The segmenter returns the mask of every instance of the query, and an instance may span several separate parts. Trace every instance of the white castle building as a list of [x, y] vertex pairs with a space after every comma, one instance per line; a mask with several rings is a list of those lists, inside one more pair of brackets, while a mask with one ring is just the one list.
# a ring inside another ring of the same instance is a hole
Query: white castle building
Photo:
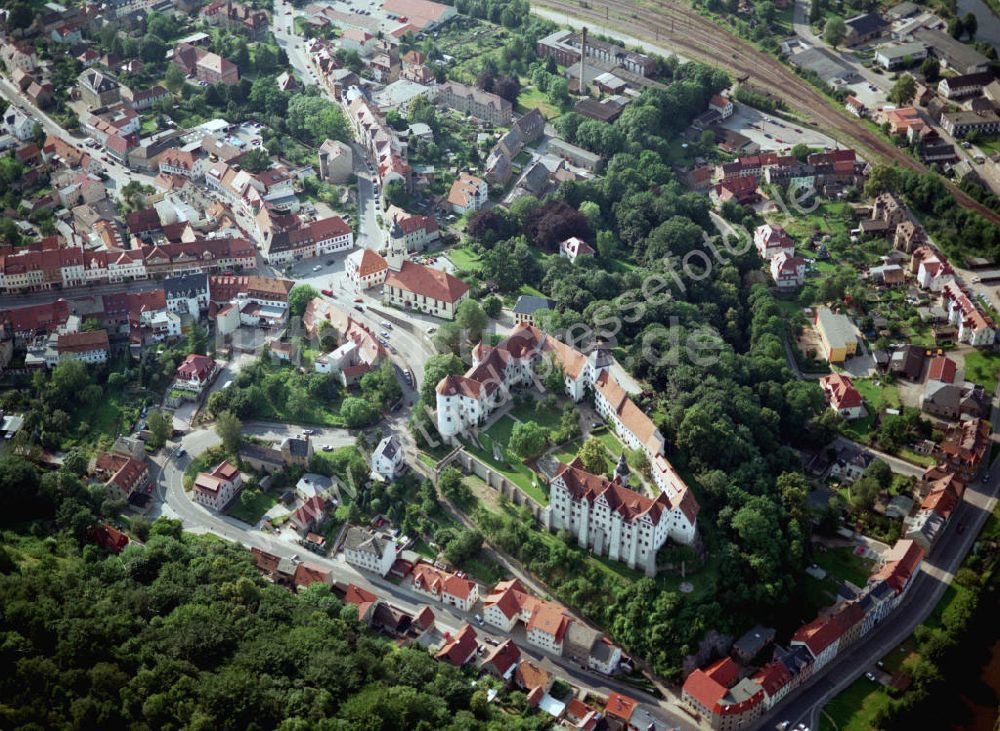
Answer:
[[[472, 350], [473, 366], [463, 375], [446, 376], [436, 386], [437, 428], [444, 440], [453, 441], [460, 434], [472, 432], [482, 425], [492, 411], [507, 401], [513, 388], [531, 383], [553, 365], [562, 369], [565, 393], [578, 402], [592, 389], [597, 410], [630, 449], [643, 449], [649, 460], [652, 476], [661, 493], [655, 501], [629, 489], [619, 481], [611, 482], [590, 474], [591, 479], [606, 483], [601, 488], [573, 489], [566, 486], [567, 467], [552, 481], [551, 505], [542, 517], [550, 528], [571, 530], [587, 548], [655, 574], [655, 553], [668, 537], [684, 545], [694, 542], [699, 505], [691, 491], [664, 455], [664, 439], [650, 417], [635, 404], [610, 372], [612, 360], [608, 351], [597, 347], [586, 355], [525, 323], [516, 325], [510, 336], [492, 348], [481, 343]], [[587, 474], [572, 466], [575, 485]], [[559, 489], [575, 496], [564, 500]]]
[[575, 536], [580, 545], [599, 555], [606, 555], [612, 560], [625, 562], [630, 568], [643, 570], [649, 575], [656, 575], [656, 553], [669, 538], [679, 543], [690, 544], [694, 539], [699, 506], [690, 490], [686, 489], [675, 499], [662, 492], [653, 499], [625, 487], [617, 478], [613, 481], [585, 471], [579, 458], [567, 465], [561, 465], [550, 485], [550, 529], [566, 529]]

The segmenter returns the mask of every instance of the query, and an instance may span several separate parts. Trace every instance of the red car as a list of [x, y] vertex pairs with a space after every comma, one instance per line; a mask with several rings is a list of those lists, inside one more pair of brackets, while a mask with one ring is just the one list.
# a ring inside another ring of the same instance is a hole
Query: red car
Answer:
[[360, 298], [355, 298], [353, 301], [357, 303], [362, 303], [364, 299]]
[[320, 291], [324, 296], [333, 298], [333, 294], [332, 290], [328, 289], [324, 289]]

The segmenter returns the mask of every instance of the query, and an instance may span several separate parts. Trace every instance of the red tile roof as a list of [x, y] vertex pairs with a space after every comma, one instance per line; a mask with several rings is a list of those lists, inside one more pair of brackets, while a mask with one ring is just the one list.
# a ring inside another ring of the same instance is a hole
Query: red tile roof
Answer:
[[498, 645], [490, 652], [486, 656], [483, 661], [484, 666], [488, 665], [492, 667], [498, 675], [503, 676], [509, 669], [513, 665], [518, 662], [521, 656], [521, 651], [514, 643], [512, 639], [508, 638]]
[[57, 347], [58, 353], [83, 353], [101, 350], [107, 351], [109, 347], [109, 339], [106, 331], [100, 330], [71, 333], [58, 335]]
[[570, 620], [565, 614], [562, 606], [552, 602], [539, 602], [532, 613], [527, 625], [527, 630], [541, 632], [554, 638], [555, 642], [561, 642], [569, 626]]
[[636, 700], [617, 692], [613, 692], [608, 697], [606, 708], [606, 714], [626, 721], [630, 720], [638, 704]]
[[927, 380], [935, 380], [950, 384], [954, 383], [957, 373], [957, 366], [956, 362], [944, 355], [932, 358], [929, 368]]
[[852, 378], [838, 373], [834, 373], [820, 378], [820, 384], [824, 391], [830, 404], [838, 410], [843, 409], [856, 408], [863, 405], [863, 397], [853, 384]]
[[871, 581], [886, 581], [898, 595], [902, 592], [917, 572], [924, 556], [924, 551], [916, 542], [910, 539], [900, 539], [890, 550], [884, 554], [882, 567], [872, 576]]
[[793, 642], [804, 644], [816, 658], [840, 637], [843, 631], [839, 624], [831, 618], [820, 617], [807, 624], [800, 627], [792, 637]]
[[454, 303], [467, 294], [469, 290], [468, 285], [452, 275], [440, 270], [408, 261], [404, 261], [399, 272], [390, 272], [386, 279], [385, 285], [438, 301]]
[[439, 660], [444, 660], [458, 667], [463, 665], [476, 653], [478, 646], [477, 636], [471, 625], [465, 624], [454, 637], [450, 638], [440, 650], [436, 653], [435, 658]]

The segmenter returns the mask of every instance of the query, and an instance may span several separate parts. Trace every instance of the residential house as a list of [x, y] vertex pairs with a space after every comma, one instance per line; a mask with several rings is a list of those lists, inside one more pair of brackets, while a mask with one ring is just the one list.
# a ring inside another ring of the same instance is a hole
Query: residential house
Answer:
[[95, 463], [95, 475], [105, 486], [110, 493], [134, 504], [135, 496], [143, 496], [152, 485], [148, 464], [144, 455], [138, 457], [114, 449], [110, 452], [102, 452], [98, 454]]
[[820, 384], [829, 406], [843, 418], [848, 420], [862, 418], [866, 415], [863, 399], [860, 393], [855, 387], [851, 378], [838, 372], [820, 378]]
[[238, 468], [227, 460], [220, 463], [211, 473], [203, 472], [197, 474], [192, 489], [192, 497], [193, 501], [217, 512], [221, 511], [238, 494], [242, 487], [242, 476]]
[[488, 187], [486, 181], [463, 171], [453, 184], [448, 195], [447, 202], [456, 214], [462, 215], [480, 210], [488, 200]]
[[78, 78], [78, 83], [81, 99], [89, 109], [105, 107], [120, 101], [121, 97], [121, 88], [117, 81], [107, 74], [97, 69], [88, 68]]
[[326, 507], [326, 502], [321, 496], [315, 496], [305, 501], [292, 515], [289, 522], [300, 536], [304, 536], [309, 533], [314, 533], [325, 521], [327, 516]]
[[435, 655], [435, 659], [448, 662], [457, 667], [461, 667], [467, 664], [476, 656], [479, 646], [475, 630], [469, 624], [465, 624], [453, 637], [446, 637], [446, 642]]
[[754, 232], [754, 244], [759, 254], [764, 261], [768, 261], [782, 253], [792, 257], [795, 252], [795, 242], [787, 232], [778, 224], [764, 224], [756, 228]]
[[728, 656], [714, 663], [703, 670], [697, 669], [688, 676], [682, 688], [682, 702], [706, 721], [710, 728], [728, 730], [752, 726], [764, 709], [764, 693], [760, 686], [748, 678], [740, 679], [740, 667]]
[[592, 247], [582, 240], [574, 236], [560, 242], [559, 247], [559, 255], [568, 259], [575, 264], [580, 257], [587, 257], [592, 258], [596, 252]]
[[947, 310], [949, 322], [958, 328], [958, 340], [973, 346], [983, 347], [992, 345], [996, 339], [996, 326], [990, 317], [969, 296], [956, 281], [949, 281], [942, 286], [942, 301]]
[[925, 354], [925, 348], [912, 345], [906, 345], [902, 348], [894, 351], [890, 359], [890, 372], [897, 376], [913, 381], [919, 380], [922, 373]]
[[175, 46], [172, 63], [183, 71], [187, 76], [209, 84], [222, 83], [229, 85], [238, 83], [240, 77], [238, 67], [230, 61], [218, 55], [188, 43], [179, 43]]
[[412, 587], [415, 591], [457, 608], [462, 611], [470, 612], [479, 599], [478, 585], [473, 581], [459, 574], [446, 572], [425, 563], [421, 563], [414, 567], [412, 574]]
[[61, 334], [57, 335], [56, 349], [54, 357], [47, 357], [47, 363], [48, 367], [54, 367], [60, 363], [68, 361], [78, 361], [88, 364], [99, 364], [107, 362], [109, 351], [109, 341], [107, 332], [103, 330], [96, 330]]
[[406, 252], [418, 252], [426, 250], [428, 246], [440, 239], [439, 227], [434, 217], [408, 213], [395, 205], [389, 205], [383, 217], [387, 224], [387, 234], [390, 239], [398, 240], [398, 244], [390, 242], [390, 249], [395, 245], [401, 245]]
[[10, 105], [4, 113], [3, 118], [3, 129], [20, 141], [25, 141], [33, 137], [36, 123], [34, 119], [28, 114], [16, 106]]
[[470, 86], [456, 82], [449, 82], [440, 86], [435, 102], [448, 108], [477, 118], [489, 124], [496, 126], [510, 126], [513, 106], [509, 101], [495, 94]]
[[400, 441], [395, 435], [389, 435], [381, 440], [371, 454], [372, 474], [385, 481], [391, 481], [400, 475], [404, 468], [402, 448]]
[[319, 148], [318, 153], [320, 179], [336, 184], [347, 184], [354, 175], [353, 166], [353, 153], [351, 147], [342, 141], [326, 139]]
[[572, 620], [566, 616], [562, 607], [552, 602], [539, 602], [535, 607], [526, 625], [526, 638], [528, 643], [557, 655], [562, 655], [564, 642], [567, 631]]
[[396, 545], [390, 536], [357, 526], [349, 526], [344, 543], [344, 549], [345, 557], [348, 563], [357, 567], [377, 574], [384, 577], [388, 574], [397, 556]]
[[362, 291], [383, 284], [389, 272], [389, 267], [387, 261], [375, 251], [367, 248], [363, 248], [352, 252], [345, 260], [345, 272], [357, 291]]
[[791, 255], [782, 252], [770, 259], [770, 272], [773, 280], [779, 292], [795, 290], [804, 285], [806, 273], [807, 262], [803, 257]]
[[849, 484], [861, 478], [868, 467], [874, 459], [873, 455], [866, 450], [851, 445], [842, 447], [839, 451], [836, 458], [829, 468], [829, 477], [838, 479], [845, 484]]
[[716, 111], [720, 115], [723, 120], [727, 119], [733, 115], [735, 109], [734, 102], [727, 96], [717, 94], [712, 96], [708, 103], [709, 109]]
[[185, 359], [177, 368], [175, 372], [175, 387], [198, 393], [202, 392], [205, 388], [218, 375], [219, 367], [215, 360], [207, 356], [191, 353]]
[[539, 324], [536, 318], [537, 313], [549, 311], [554, 307], [555, 302], [546, 298], [529, 295], [519, 295], [512, 312], [514, 316], [515, 323], [520, 324], [526, 324], [532, 326], [538, 326]]
[[609, 675], [616, 671], [621, 660], [621, 650], [609, 641], [607, 637], [600, 631], [589, 627], [577, 620], [572, 620], [564, 636], [563, 655], [585, 667]]
[[292, 579], [292, 585], [297, 589], [303, 589], [316, 584], [328, 586], [333, 586], [333, 580], [331, 572], [318, 566], [306, 563], [299, 563], [296, 566]]
[[947, 426], [942, 442], [935, 448], [935, 456], [941, 464], [948, 465], [963, 482], [969, 482], [977, 475], [990, 451], [990, 439], [991, 427], [988, 421], [977, 417]]
[[501, 680], [511, 681], [515, 670], [521, 658], [521, 651], [510, 637], [494, 646], [483, 659], [481, 669]]

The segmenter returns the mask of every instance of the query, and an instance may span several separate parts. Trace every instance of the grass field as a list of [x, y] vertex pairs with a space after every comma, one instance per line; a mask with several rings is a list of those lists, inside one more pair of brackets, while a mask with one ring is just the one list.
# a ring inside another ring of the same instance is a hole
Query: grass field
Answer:
[[510, 412], [510, 416], [522, 422], [533, 421], [545, 428], [551, 429], [559, 426], [561, 416], [561, 412], [558, 408], [554, 410], [544, 409], [540, 412], [535, 409], [536, 402], [532, 402], [517, 406]]
[[256, 525], [264, 514], [277, 503], [279, 497], [275, 491], [268, 491], [259, 493], [249, 504], [244, 506], [239, 496], [234, 500], [226, 513], [252, 526]]
[[542, 487], [535, 484], [536, 475], [518, 457], [506, 449], [503, 442], [498, 442], [503, 449], [507, 464], [502, 464], [493, 458], [493, 441], [487, 433], [480, 434], [479, 440], [483, 445], [482, 449], [478, 448], [471, 442], [464, 442], [466, 449], [472, 454], [516, 485], [543, 506], [548, 504], [548, 494]]
[[996, 389], [998, 377], [1000, 373], [1000, 353], [979, 351], [972, 351], [965, 354], [965, 375], [967, 380], [983, 386], [987, 394], [992, 394]]
[[865, 585], [871, 572], [872, 563], [858, 556], [848, 547], [823, 550], [819, 547], [814, 556], [815, 563], [832, 575], [851, 582], [859, 586]]
[[868, 731], [874, 727], [874, 718], [879, 709], [889, 704], [890, 698], [881, 685], [861, 677], [826, 705], [819, 727], [823, 731]]
[[473, 273], [478, 272], [481, 267], [481, 257], [466, 246], [459, 246], [451, 249], [446, 253], [447, 257], [458, 270]]
[[536, 107], [540, 109], [547, 119], [553, 119], [561, 114], [560, 110], [548, 100], [545, 94], [533, 86], [528, 86], [523, 88], [517, 100], [516, 111], [520, 113], [525, 113]]

